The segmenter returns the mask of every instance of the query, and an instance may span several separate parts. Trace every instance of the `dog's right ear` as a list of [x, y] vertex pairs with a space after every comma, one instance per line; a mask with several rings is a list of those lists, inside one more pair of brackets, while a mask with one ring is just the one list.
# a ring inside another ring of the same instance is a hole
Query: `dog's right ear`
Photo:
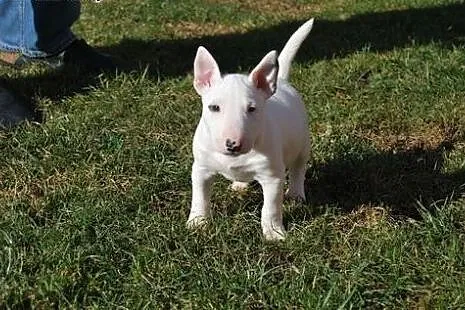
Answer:
[[202, 46], [200, 46], [197, 51], [197, 53], [194, 62], [194, 78], [193, 85], [198, 94], [202, 95], [215, 84], [221, 80], [221, 74], [218, 66], [215, 60], [211, 54]]

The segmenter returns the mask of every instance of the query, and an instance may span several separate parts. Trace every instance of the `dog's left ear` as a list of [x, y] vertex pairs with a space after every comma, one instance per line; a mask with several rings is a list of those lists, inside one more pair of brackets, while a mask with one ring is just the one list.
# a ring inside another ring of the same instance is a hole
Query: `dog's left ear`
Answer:
[[266, 99], [270, 97], [275, 93], [277, 85], [278, 66], [277, 55], [277, 51], [270, 51], [260, 62], [252, 71], [249, 75], [249, 81], [258, 89], [264, 92]]

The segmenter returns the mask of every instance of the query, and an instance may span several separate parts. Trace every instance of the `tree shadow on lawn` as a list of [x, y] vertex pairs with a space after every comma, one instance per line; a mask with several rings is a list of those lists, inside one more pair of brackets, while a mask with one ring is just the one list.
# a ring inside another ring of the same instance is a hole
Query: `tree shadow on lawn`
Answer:
[[318, 164], [312, 167], [307, 173], [306, 183], [308, 206], [293, 208], [288, 215], [292, 218], [305, 218], [315, 212], [310, 206], [335, 206], [344, 212], [350, 212], [360, 207], [377, 205], [389, 208], [393, 216], [419, 218], [419, 206], [432, 210], [442, 206], [445, 200], [453, 201], [462, 197], [465, 192], [465, 169], [449, 173], [444, 171], [444, 158], [453, 147], [451, 143], [445, 142], [434, 149], [414, 149], [396, 152], [388, 151], [361, 158], [350, 157], [337, 158], [326, 163]]
[[[345, 20], [336, 20], [316, 19], [312, 32], [298, 53], [296, 60], [300, 62], [313, 62], [334, 57], [344, 57], [355, 52], [367, 50], [381, 52], [414, 45], [420, 45], [436, 42], [446, 48], [451, 48], [455, 45], [465, 43], [465, 4], [458, 3], [444, 6], [414, 9], [408, 9], [357, 15]], [[201, 45], [207, 47], [217, 60], [223, 72], [245, 71], [255, 66], [268, 51], [275, 49], [280, 50], [291, 35], [305, 20], [292, 20], [268, 28], [252, 30], [246, 33], [235, 33], [184, 39], [143, 41], [127, 38], [113, 46], [105, 47], [106, 51], [118, 55], [129, 62], [132, 69], [139, 69], [149, 66], [149, 73], [160, 79], [179, 76], [191, 71], [197, 47]]]
[[[452, 48], [455, 44], [465, 44], [465, 4], [456, 3], [450, 5], [416, 9], [409, 9], [357, 15], [345, 20], [332, 20], [317, 19], [310, 37], [303, 45], [297, 56], [297, 62], [313, 62], [334, 57], [343, 57], [365, 49], [381, 52], [417, 44], [425, 44], [436, 42], [446, 48]], [[268, 28], [252, 30], [246, 33], [237, 33], [182, 39], [148, 41], [128, 38], [112, 46], [103, 47], [100, 49], [119, 57], [127, 64], [120, 71], [130, 72], [148, 69], [149, 77], [163, 80], [167, 78], [181, 76], [191, 71], [196, 50], [199, 45], [205, 45], [216, 58], [223, 72], [245, 71], [255, 66], [266, 53], [273, 49], [281, 49], [291, 34], [305, 21], [303, 19], [285, 22]], [[41, 96], [56, 99], [87, 91], [89, 87], [97, 85], [99, 79], [94, 75], [66, 71], [62, 73], [43, 74], [33, 78], [27, 77], [19, 77], [8, 82], [16, 92], [29, 96], [39, 92]], [[28, 115], [22, 115], [25, 119]]]

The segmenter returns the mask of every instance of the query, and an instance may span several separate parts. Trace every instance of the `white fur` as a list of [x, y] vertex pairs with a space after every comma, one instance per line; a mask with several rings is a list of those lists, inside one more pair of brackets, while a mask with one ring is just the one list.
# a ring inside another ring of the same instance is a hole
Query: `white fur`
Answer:
[[291, 197], [305, 200], [304, 183], [306, 164], [310, 151], [310, 140], [306, 110], [299, 94], [287, 81], [291, 63], [298, 49], [312, 28], [313, 18], [300, 27], [291, 37], [278, 57], [275, 51], [268, 53], [252, 71], [249, 75], [229, 74], [222, 77], [217, 63], [205, 48], [199, 47], [194, 63], [194, 87], [202, 99], [203, 108], [201, 117], [194, 136], [193, 147], [194, 161], [192, 169], [192, 203], [188, 223], [188, 227], [196, 227], [203, 224], [210, 215], [209, 201], [211, 184], [213, 176], [218, 173], [233, 181], [233, 188], [244, 189], [246, 183], [256, 179], [262, 187], [264, 200], [261, 217], [262, 232], [267, 240], [283, 240], [285, 232], [282, 222], [283, 189], [286, 167], [289, 171], [289, 187], [287, 194]]

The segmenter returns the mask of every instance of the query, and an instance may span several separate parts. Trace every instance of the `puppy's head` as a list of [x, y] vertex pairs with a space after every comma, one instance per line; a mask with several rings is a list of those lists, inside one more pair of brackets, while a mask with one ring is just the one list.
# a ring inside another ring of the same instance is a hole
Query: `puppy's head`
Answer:
[[262, 134], [264, 129], [266, 101], [276, 90], [278, 68], [276, 51], [269, 52], [252, 71], [249, 75], [233, 74], [222, 76], [215, 60], [209, 52], [203, 47], [199, 47], [194, 62], [194, 79], [193, 86], [202, 99], [203, 108], [201, 121], [206, 127], [215, 150], [224, 154], [234, 156], [249, 152], [253, 147]]

